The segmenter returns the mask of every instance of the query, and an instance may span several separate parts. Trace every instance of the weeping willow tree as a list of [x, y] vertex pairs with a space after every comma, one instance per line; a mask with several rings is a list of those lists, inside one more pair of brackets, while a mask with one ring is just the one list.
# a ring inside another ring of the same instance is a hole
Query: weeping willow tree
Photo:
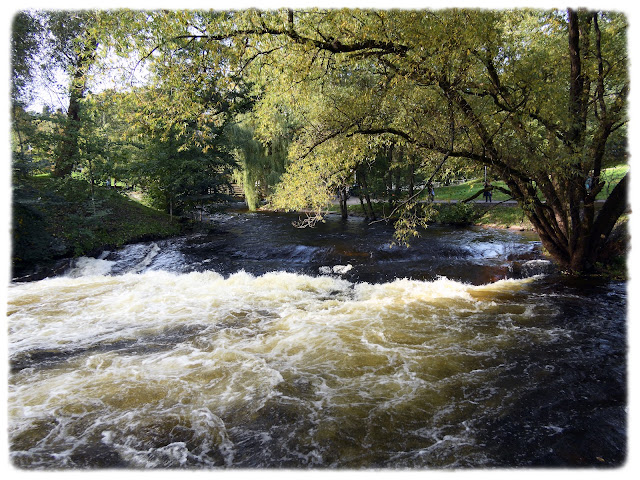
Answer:
[[258, 138], [255, 129], [249, 120], [228, 129], [229, 140], [234, 147], [233, 153], [240, 168], [234, 174], [235, 180], [242, 184], [246, 202], [249, 209], [253, 211], [259, 207], [261, 201], [271, 195], [274, 186], [280, 181], [280, 177], [286, 171], [289, 142], [287, 138], [276, 136], [265, 144]]

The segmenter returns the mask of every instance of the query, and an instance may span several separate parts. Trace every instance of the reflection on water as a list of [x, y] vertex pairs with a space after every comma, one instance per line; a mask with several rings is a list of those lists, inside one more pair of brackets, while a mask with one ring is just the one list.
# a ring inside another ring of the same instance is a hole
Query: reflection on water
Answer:
[[[65, 276], [10, 286], [8, 311], [10, 348], [9, 429], [12, 462], [24, 468], [125, 467], [342, 467], [346, 468], [523, 466], [530, 465], [617, 465], [625, 457], [625, 285], [576, 286], [552, 277], [509, 278], [483, 284], [480, 264], [492, 272], [509, 272], [510, 261], [535, 262], [535, 239], [479, 231], [443, 230], [412, 250], [386, 249], [381, 237], [356, 235], [338, 224], [316, 233], [286, 230], [281, 217], [271, 222], [291, 233], [286, 240], [265, 240], [260, 225], [242, 216], [223, 221], [224, 233], [134, 246], [93, 259], [81, 259]], [[450, 279], [436, 274], [448, 264]], [[452, 278], [466, 269], [470, 278]], [[280, 269], [270, 269], [284, 253]]]

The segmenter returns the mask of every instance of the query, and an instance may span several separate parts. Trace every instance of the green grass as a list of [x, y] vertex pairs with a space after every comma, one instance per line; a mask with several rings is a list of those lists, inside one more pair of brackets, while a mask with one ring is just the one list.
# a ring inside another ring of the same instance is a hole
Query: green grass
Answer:
[[115, 189], [96, 186], [92, 198], [89, 184], [85, 181], [73, 178], [62, 180], [44, 176], [34, 176], [14, 184], [13, 232], [13, 264], [30, 264], [66, 256], [81, 256], [104, 249], [115, 248], [131, 242], [177, 235], [183, 230], [179, 221], [171, 221], [168, 215], [143, 205], [121, 194]]
[[[482, 178], [476, 178], [457, 185], [443, 186], [435, 188], [435, 199], [443, 201], [461, 201], [467, 199], [475, 193], [483, 189], [484, 181]], [[607, 198], [617, 183], [622, 179], [629, 169], [629, 165], [621, 165], [605, 169], [602, 171], [602, 181], [606, 182], [604, 187], [597, 197], [598, 200], [603, 200]], [[508, 195], [494, 189], [492, 199], [495, 203], [510, 199]], [[492, 185], [506, 188], [506, 184], [502, 181], [493, 181]], [[481, 194], [476, 200], [485, 200]]]
[[625, 175], [629, 169], [629, 165], [619, 165], [619, 166], [608, 168], [603, 170], [601, 178], [606, 184], [596, 197], [599, 200], [605, 200], [609, 195], [613, 189], [617, 184]]
[[501, 228], [518, 228], [526, 230], [533, 230], [533, 226], [520, 207], [516, 205], [494, 205], [486, 208], [478, 206], [475, 208], [483, 208], [485, 211], [476, 219], [475, 224], [489, 226], [493, 226]]
[[[477, 179], [472, 179], [458, 185], [443, 186], [434, 188], [435, 196], [435, 200], [446, 201], [463, 201], [484, 188], [484, 180], [480, 178]], [[492, 199], [495, 202], [507, 200], [511, 197], [503, 193], [494, 189]], [[502, 181], [493, 181], [491, 185], [506, 188], [506, 184]], [[480, 194], [475, 200], [483, 201], [484, 197]]]

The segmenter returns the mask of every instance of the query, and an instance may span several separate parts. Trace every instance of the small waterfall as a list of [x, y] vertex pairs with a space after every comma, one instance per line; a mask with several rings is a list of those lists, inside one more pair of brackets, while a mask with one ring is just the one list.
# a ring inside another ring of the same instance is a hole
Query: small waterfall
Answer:
[[160, 251], [160, 247], [154, 242], [145, 257], [130, 270], [137, 273], [144, 271], [151, 263]]
[[74, 278], [89, 276], [95, 276], [108, 275], [111, 271], [115, 262], [101, 258], [81, 257], [72, 262], [72, 266], [66, 273], [67, 276]]

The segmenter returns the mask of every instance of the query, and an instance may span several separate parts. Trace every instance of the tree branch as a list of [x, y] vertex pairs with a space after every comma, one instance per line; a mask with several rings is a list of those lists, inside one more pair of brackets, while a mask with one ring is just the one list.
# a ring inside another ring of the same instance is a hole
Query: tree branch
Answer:
[[287, 37], [299, 44], [304, 44], [333, 53], [352, 53], [370, 50], [375, 50], [377, 54], [383, 55], [392, 54], [405, 55], [409, 49], [409, 47], [391, 42], [379, 41], [373, 39], [357, 41], [346, 44], [335, 38], [319, 40], [314, 38], [302, 36], [295, 30], [293, 22], [293, 11], [289, 9], [288, 14], [287, 29], [281, 29], [269, 27], [264, 24], [260, 27], [233, 30], [229, 32], [214, 34], [203, 34], [199, 35], [187, 34], [175, 36], [171, 40], [204, 38], [210, 41], [218, 41], [227, 40], [232, 38], [253, 35], [261, 35], [282, 36]]
[[614, 188], [602, 207], [594, 223], [591, 231], [590, 240], [592, 246], [591, 250], [595, 255], [599, 252], [599, 248], [610, 233], [619, 217], [624, 213], [627, 207], [627, 197], [629, 182], [629, 172], [622, 179]]

